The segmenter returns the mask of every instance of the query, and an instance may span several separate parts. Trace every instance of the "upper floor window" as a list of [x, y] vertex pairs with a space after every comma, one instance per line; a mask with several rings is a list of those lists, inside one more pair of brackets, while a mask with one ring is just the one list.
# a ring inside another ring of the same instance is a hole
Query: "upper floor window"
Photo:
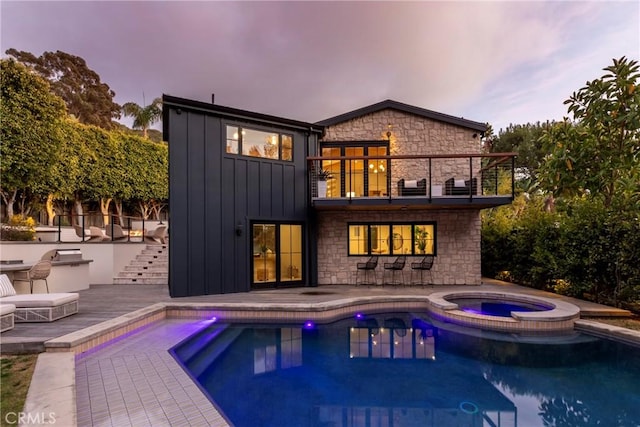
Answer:
[[258, 157], [278, 160], [293, 161], [293, 138], [291, 135], [274, 132], [269, 132], [233, 126], [226, 126], [226, 152], [230, 154], [241, 154], [247, 156]]

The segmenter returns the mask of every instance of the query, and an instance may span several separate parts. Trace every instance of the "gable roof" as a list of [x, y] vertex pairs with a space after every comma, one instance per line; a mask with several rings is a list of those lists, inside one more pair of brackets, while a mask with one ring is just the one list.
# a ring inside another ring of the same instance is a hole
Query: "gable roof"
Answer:
[[384, 101], [361, 108], [345, 113], [317, 122], [316, 125], [325, 126], [331, 126], [356, 118], [369, 114], [375, 113], [387, 109], [391, 109], [419, 116], [433, 120], [448, 123], [475, 130], [480, 132], [484, 132], [488, 129], [486, 124], [425, 109], [406, 104], [389, 99]]

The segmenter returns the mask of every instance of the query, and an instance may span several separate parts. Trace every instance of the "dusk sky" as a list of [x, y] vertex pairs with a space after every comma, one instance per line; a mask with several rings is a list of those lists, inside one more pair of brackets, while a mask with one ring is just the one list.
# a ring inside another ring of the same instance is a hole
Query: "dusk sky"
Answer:
[[304, 121], [315, 122], [387, 99], [481, 122], [489, 122], [496, 131], [509, 125], [563, 118], [567, 111], [562, 102], [589, 80], [600, 77], [613, 58], [624, 56], [637, 60], [640, 56], [640, 1], [601, 2], [557, 1], [517, 2], [151, 2], [144, 1], [116, 2], [1, 1], [0, 6], [2, 55], [10, 47], [40, 55], [45, 51], [61, 50], [82, 57], [116, 93], [116, 103], [149, 101], [163, 93], [210, 103], [212, 92], [217, 104]]

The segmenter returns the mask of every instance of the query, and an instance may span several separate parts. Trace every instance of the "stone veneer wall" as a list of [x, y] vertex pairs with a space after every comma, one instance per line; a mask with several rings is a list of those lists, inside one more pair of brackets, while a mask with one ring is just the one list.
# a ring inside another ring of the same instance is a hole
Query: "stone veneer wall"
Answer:
[[[423, 155], [472, 154], [481, 152], [481, 142], [479, 132], [466, 128], [390, 109], [362, 116], [327, 128], [323, 142], [334, 141], [387, 140], [387, 131], [391, 130], [390, 147], [390, 155]], [[447, 178], [469, 179], [469, 158], [461, 159], [436, 159], [432, 160], [431, 183], [442, 185]], [[397, 195], [397, 181], [401, 178], [417, 180], [428, 177], [428, 160], [396, 160], [391, 164], [392, 172], [392, 195]], [[473, 159], [473, 174], [475, 177], [480, 167], [480, 159]]]
[[[347, 222], [380, 222], [435, 221], [437, 225], [437, 256], [432, 272], [435, 284], [460, 284], [479, 285], [481, 281], [480, 214], [475, 210], [425, 210], [421, 211], [345, 212], [319, 212], [318, 249], [318, 280], [320, 284], [346, 284], [355, 282], [356, 263], [365, 261], [368, 257], [348, 257], [348, 234]], [[327, 128], [323, 141], [387, 140], [387, 132], [391, 130], [390, 155], [432, 155], [481, 153], [481, 143], [478, 131], [391, 109], [387, 109], [350, 120]], [[469, 158], [432, 160], [432, 184], [443, 185], [445, 180], [451, 177], [469, 179]], [[428, 162], [424, 160], [397, 160], [392, 163], [392, 195], [397, 195], [397, 182], [400, 178], [419, 179], [428, 177]], [[382, 262], [390, 262], [394, 257], [381, 257], [378, 274], [382, 278]], [[479, 170], [480, 163], [478, 158], [473, 165], [473, 171]], [[407, 264], [405, 274], [408, 281], [411, 267]], [[420, 260], [418, 256], [409, 258], [408, 262]]]
[[[433, 280], [435, 284], [477, 285], [481, 284], [481, 258], [480, 213], [475, 210], [428, 210], [424, 211], [358, 211], [320, 212], [318, 216], [318, 284], [355, 284], [356, 264], [367, 260], [368, 256], [348, 256], [348, 222], [406, 222], [435, 221], [437, 225], [437, 255], [432, 271]], [[377, 274], [380, 284], [383, 270], [382, 263], [392, 261], [394, 256], [380, 256]], [[405, 269], [405, 280], [408, 284], [411, 270], [409, 262], [421, 260], [420, 255], [408, 257]]]

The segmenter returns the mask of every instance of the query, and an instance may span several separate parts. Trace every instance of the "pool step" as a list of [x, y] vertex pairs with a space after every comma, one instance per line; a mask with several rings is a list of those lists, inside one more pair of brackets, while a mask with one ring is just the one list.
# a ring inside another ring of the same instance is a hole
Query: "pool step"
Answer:
[[194, 356], [228, 327], [228, 324], [221, 324], [217, 323], [206, 327], [197, 333], [188, 338], [184, 343], [180, 344], [171, 351], [186, 365]]
[[245, 329], [240, 327], [234, 327], [225, 329], [212, 339], [208, 341], [207, 345], [202, 346], [200, 351], [193, 355], [184, 365], [192, 375], [196, 378], [206, 371], [209, 366], [214, 363], [217, 358], [228, 348]]

